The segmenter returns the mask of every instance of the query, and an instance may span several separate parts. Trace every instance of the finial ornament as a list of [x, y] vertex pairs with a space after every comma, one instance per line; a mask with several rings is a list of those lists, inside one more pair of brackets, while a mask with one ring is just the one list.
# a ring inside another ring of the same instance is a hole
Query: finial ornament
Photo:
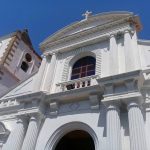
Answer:
[[86, 20], [92, 15], [92, 12], [87, 10], [84, 14], [81, 15], [84, 16]]

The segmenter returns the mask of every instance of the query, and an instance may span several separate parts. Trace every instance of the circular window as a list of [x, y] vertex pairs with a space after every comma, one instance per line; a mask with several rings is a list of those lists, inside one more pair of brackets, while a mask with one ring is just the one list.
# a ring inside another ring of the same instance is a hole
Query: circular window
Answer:
[[32, 60], [32, 56], [28, 53], [26, 53], [25, 58], [27, 62], [31, 62]]

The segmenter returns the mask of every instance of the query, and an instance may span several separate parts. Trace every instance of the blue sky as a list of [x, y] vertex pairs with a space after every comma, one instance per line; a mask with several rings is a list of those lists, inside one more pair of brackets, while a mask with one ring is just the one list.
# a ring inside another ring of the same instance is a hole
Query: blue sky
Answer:
[[150, 0], [0, 0], [0, 36], [10, 33], [19, 29], [28, 28], [30, 36], [34, 47], [39, 54], [41, 54], [39, 48], [39, 43], [43, 41], [47, 37], [58, 30], [67, 25], [71, 23], [82, 19], [82, 14], [87, 10], [93, 11], [93, 14], [110, 11], [130, 11], [140, 16], [143, 25], [143, 29], [139, 35], [139, 38], [150, 39]]

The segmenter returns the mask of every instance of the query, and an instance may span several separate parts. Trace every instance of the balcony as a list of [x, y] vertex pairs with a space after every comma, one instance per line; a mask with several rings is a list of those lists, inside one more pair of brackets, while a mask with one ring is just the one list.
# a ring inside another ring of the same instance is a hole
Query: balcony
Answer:
[[99, 75], [91, 75], [93, 76], [89, 76], [77, 79], [71, 80], [66, 82], [58, 83], [57, 86], [57, 90], [55, 91], [60, 92], [66, 91], [73, 90], [81, 88], [89, 87], [90, 86], [97, 85], [97, 80], [96, 80], [98, 76]]

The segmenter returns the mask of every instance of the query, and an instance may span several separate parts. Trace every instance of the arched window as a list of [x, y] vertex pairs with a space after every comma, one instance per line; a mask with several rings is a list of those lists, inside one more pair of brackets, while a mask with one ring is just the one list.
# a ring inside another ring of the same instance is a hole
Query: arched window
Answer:
[[95, 58], [90, 56], [85, 56], [87, 57], [84, 57], [80, 59], [74, 64], [72, 69], [71, 80], [84, 77], [94, 75], [95, 73], [95, 64], [96, 62]]
[[24, 72], [28, 72], [27, 71], [29, 67], [29, 66], [24, 60], [21, 65], [21, 68]]
[[32, 60], [32, 56], [28, 53], [26, 53], [25, 58], [27, 62], [31, 62]]

